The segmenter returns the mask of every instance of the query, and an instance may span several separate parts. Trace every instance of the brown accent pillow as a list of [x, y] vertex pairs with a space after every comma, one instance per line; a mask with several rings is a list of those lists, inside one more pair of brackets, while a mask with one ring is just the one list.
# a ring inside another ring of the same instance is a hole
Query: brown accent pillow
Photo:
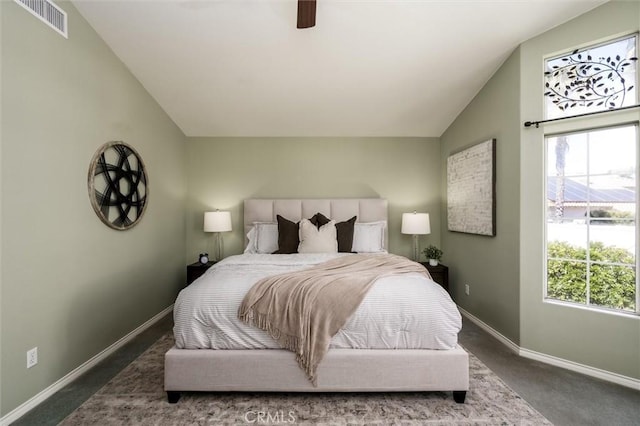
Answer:
[[329, 222], [331, 220], [327, 218], [322, 214], [318, 212], [308, 220], [319, 229], [321, 226]]
[[[337, 223], [336, 224], [338, 248], [338, 252], [351, 253], [352, 249], [354, 232], [354, 226], [357, 219], [357, 215], [346, 221]], [[331, 220], [321, 213], [317, 213], [309, 220], [319, 228], [329, 222]]]
[[298, 252], [299, 238], [299, 223], [293, 222], [277, 214], [278, 234], [278, 250], [272, 254], [289, 254]]

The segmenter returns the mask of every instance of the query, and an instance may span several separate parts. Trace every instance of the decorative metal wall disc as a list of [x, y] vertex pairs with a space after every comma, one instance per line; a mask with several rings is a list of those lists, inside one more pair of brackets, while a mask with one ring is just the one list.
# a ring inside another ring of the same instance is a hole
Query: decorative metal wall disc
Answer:
[[126, 230], [137, 224], [142, 217], [146, 208], [149, 188], [144, 164], [139, 154], [129, 145], [121, 141], [107, 142], [97, 150], [91, 162], [88, 174], [88, 186], [89, 196], [93, 209], [101, 220], [110, 227], [117, 230]]

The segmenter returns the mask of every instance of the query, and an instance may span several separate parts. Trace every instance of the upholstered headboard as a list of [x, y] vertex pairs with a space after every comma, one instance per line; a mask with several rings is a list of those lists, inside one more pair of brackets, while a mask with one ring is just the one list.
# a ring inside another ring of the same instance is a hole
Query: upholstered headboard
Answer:
[[[357, 222], [363, 222], [388, 221], [387, 199], [369, 198], [363, 199], [248, 199], [244, 201], [244, 232], [246, 236], [254, 222], [276, 222], [276, 216], [279, 215], [296, 222], [304, 218], [310, 218], [318, 212], [338, 222], [347, 220], [357, 215]], [[388, 236], [385, 231], [385, 249], [388, 249]]]

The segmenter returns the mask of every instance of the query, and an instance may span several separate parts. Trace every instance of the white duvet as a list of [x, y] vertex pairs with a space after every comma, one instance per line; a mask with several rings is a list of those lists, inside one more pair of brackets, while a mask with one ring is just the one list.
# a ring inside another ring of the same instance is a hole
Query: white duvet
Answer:
[[[266, 332], [243, 323], [237, 317], [238, 308], [247, 291], [261, 278], [272, 275], [301, 269], [340, 256], [346, 256], [350, 254], [299, 254], [283, 255], [261, 254], [244, 254], [229, 257], [216, 264], [201, 277], [180, 292], [174, 307], [174, 334], [177, 347], [185, 349], [256, 349], [279, 348], [278, 344]], [[456, 306], [444, 289], [436, 283], [417, 273], [383, 278], [376, 281], [355, 313], [332, 339], [330, 348], [425, 349], [451, 349], [457, 344], [457, 335], [461, 328], [461, 316]]]

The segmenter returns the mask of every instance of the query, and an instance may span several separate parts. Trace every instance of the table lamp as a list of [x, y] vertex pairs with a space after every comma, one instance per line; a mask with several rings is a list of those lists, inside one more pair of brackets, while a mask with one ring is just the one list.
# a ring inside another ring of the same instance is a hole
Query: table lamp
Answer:
[[230, 212], [217, 210], [210, 212], [205, 212], [204, 219], [204, 232], [211, 232], [215, 233], [215, 240], [214, 260], [221, 260], [223, 257], [223, 250], [221, 232], [228, 232], [232, 230]]
[[402, 223], [401, 232], [404, 234], [409, 234], [413, 235], [413, 260], [417, 262], [419, 259], [419, 247], [418, 236], [423, 235], [430, 234], [430, 222], [428, 213], [418, 213], [414, 211], [413, 213], [404, 213], [402, 217]]

